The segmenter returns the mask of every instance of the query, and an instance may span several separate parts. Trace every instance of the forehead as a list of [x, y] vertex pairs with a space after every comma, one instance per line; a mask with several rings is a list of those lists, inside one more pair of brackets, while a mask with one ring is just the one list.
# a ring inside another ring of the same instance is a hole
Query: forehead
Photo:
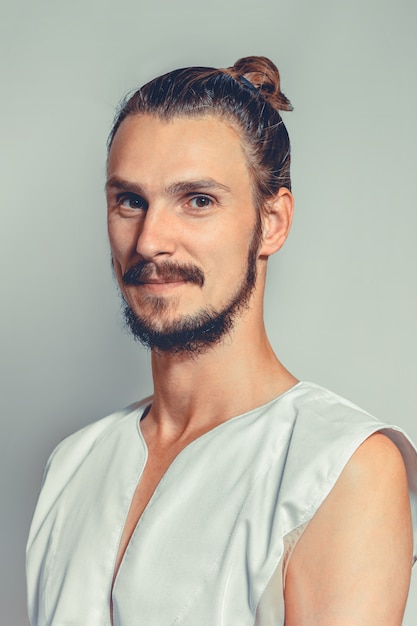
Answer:
[[188, 177], [195, 178], [210, 176], [219, 179], [224, 178], [232, 181], [250, 177], [246, 159], [238, 132], [224, 121], [213, 115], [193, 118], [185, 117], [175, 117], [169, 120], [164, 120], [147, 114], [129, 115], [122, 123], [117, 131], [110, 149], [108, 161], [108, 176], [117, 176], [126, 180], [134, 180], [138, 177], [149, 177], [149, 182], [172, 179], [177, 180]]

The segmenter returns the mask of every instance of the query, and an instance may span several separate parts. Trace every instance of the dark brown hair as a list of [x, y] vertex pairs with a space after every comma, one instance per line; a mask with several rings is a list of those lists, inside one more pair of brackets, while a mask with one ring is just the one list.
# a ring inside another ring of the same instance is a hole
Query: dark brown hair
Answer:
[[280, 89], [280, 76], [277, 67], [266, 57], [252, 56], [240, 59], [231, 67], [224, 69], [204, 67], [192, 67], [175, 70], [154, 79], [146, 84], [122, 103], [109, 136], [108, 144], [109, 150], [120, 125], [127, 116], [139, 114], [149, 114], [168, 120], [177, 117], [200, 117], [213, 114], [228, 123], [239, 132], [254, 182], [256, 203], [260, 207], [283, 186], [291, 190], [290, 171], [290, 143], [288, 134], [279, 112], [292, 110], [291, 104]]

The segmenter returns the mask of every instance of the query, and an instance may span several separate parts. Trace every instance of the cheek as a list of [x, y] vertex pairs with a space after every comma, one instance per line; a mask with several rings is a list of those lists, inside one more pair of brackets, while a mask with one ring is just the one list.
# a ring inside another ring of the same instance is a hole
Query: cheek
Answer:
[[117, 276], [118, 274], [118, 268], [122, 268], [122, 271], [125, 271], [133, 254], [135, 254], [136, 244], [134, 229], [130, 228], [116, 219], [108, 219], [108, 233], [110, 246], [113, 260], [114, 268]]
[[213, 288], [216, 290], [224, 290], [225, 286], [230, 288], [230, 292], [234, 290], [238, 282], [245, 278], [247, 271], [247, 267], [249, 251], [253, 240], [253, 229], [248, 229], [238, 237], [236, 234], [236, 224], [234, 228], [227, 233], [224, 232], [213, 240], [212, 247], [213, 253], [211, 259], [206, 265], [209, 270], [208, 274], [215, 277]]

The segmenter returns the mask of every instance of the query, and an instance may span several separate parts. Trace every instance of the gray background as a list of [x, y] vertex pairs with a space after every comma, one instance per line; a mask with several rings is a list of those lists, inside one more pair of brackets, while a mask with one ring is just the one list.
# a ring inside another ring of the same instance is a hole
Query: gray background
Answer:
[[[122, 332], [118, 304], [110, 272], [103, 193], [105, 142], [117, 102], [123, 94], [160, 72], [187, 64], [230, 65], [240, 56], [260, 53], [271, 57], [280, 67], [284, 91], [296, 107], [285, 118], [293, 143], [293, 176], [297, 210], [292, 233], [283, 251], [271, 263], [266, 310], [271, 341], [284, 363], [299, 377], [328, 386], [383, 419], [401, 424], [416, 441], [415, 394], [417, 341], [416, 244], [417, 49], [415, 0], [314, 0], [199, 2], [188, 0], [160, 2], [93, 0], [2, 0], [0, 22], [1, 96], [1, 224], [0, 237], [2, 302], [1, 353], [2, 408], [1, 413], [1, 623], [13, 626], [25, 623], [24, 547], [44, 463], [55, 444], [70, 432], [150, 392], [149, 356]], [[417, 583], [415, 574], [405, 624], [413, 626], [417, 612]]]

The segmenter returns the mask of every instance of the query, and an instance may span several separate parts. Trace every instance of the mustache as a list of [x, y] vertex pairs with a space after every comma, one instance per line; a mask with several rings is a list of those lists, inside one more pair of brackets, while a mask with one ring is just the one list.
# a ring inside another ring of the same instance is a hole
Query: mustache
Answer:
[[205, 280], [203, 271], [198, 267], [192, 264], [185, 264], [181, 265], [170, 261], [165, 261], [158, 264], [142, 261], [127, 270], [122, 277], [123, 284], [128, 285], [138, 285], [150, 279], [158, 279], [170, 281], [183, 281], [195, 284], [202, 288], [204, 284]]

